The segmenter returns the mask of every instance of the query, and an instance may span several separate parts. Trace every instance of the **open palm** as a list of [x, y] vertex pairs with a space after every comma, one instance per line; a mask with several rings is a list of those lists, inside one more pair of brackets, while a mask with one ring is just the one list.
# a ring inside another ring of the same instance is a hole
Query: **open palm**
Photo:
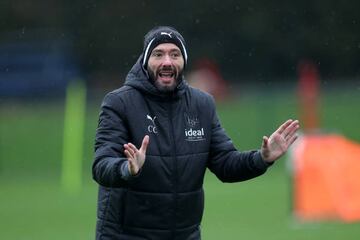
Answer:
[[299, 128], [299, 121], [290, 119], [281, 125], [270, 137], [264, 136], [261, 148], [261, 155], [265, 162], [273, 162], [281, 157], [288, 149], [291, 144], [298, 138], [296, 133]]
[[147, 134], [143, 139], [140, 149], [137, 149], [135, 145], [131, 144], [133, 143], [124, 144], [124, 148], [125, 148], [124, 152], [128, 160], [128, 165], [131, 175], [137, 175], [142, 167], [145, 161], [147, 147], [149, 143], [149, 137]]

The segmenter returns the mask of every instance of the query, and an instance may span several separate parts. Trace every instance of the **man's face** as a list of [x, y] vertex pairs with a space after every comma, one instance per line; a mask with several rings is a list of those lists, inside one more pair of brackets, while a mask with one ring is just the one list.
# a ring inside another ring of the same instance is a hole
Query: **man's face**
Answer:
[[163, 43], [154, 48], [149, 58], [148, 63], [148, 71], [150, 76], [154, 81], [155, 85], [160, 91], [165, 92], [169, 92], [174, 90], [177, 86], [184, 67], [184, 59], [180, 50], [175, 44], [169, 43]]

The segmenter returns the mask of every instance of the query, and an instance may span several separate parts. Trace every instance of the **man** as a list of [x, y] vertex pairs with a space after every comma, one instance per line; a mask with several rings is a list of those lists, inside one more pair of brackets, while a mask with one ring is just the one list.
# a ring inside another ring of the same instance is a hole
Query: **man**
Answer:
[[213, 97], [187, 85], [184, 79], [183, 71], [187, 63], [187, 54], [185, 41], [178, 31], [170, 27], [156, 27], [145, 36], [143, 52], [128, 74], [124, 86], [106, 95], [102, 104], [96, 136], [95, 151], [95, 159], [93, 165], [93, 177], [99, 184], [97, 234], [98, 239], [200, 239], [200, 225], [204, 205], [203, 181], [206, 168], [209, 168], [222, 182], [236, 182], [250, 179], [263, 174], [270, 165], [281, 156], [296, 139], [296, 132], [299, 127], [298, 121], [288, 120], [283, 124], [269, 137], [264, 136], [261, 149], [257, 151], [238, 152], [220, 124], [216, 112]]

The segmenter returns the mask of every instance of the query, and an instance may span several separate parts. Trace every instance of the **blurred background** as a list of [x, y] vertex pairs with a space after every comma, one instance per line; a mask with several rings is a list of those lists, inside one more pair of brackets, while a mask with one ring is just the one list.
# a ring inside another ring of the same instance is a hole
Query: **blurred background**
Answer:
[[[267, 1], [253, 0], [159, 1], [39, 0], [1, 0], [0, 8], [0, 239], [94, 239], [96, 215], [97, 186], [91, 176], [94, 140], [100, 104], [106, 93], [121, 86], [128, 72], [142, 51], [144, 34], [156, 25], [171, 25], [178, 29], [185, 38], [189, 55], [189, 64], [185, 74], [189, 83], [213, 94], [217, 100], [218, 112], [223, 125], [239, 150], [255, 149], [260, 147], [262, 136], [272, 133], [278, 125], [288, 118], [297, 118], [302, 121], [303, 133], [336, 133], [355, 143], [360, 143], [360, 108], [360, 3], [356, 1]], [[360, 226], [358, 221], [347, 223], [340, 220], [302, 221], [293, 216], [293, 178], [287, 166], [292, 157], [288, 154], [272, 167], [265, 176], [243, 183], [221, 184], [211, 173], [207, 173], [205, 182], [206, 202], [202, 229], [203, 239], [360, 239]]]

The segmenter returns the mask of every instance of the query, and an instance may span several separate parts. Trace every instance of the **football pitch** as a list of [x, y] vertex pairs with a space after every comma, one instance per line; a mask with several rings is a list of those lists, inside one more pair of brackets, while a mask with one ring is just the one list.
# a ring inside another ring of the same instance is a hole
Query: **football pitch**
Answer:
[[[63, 191], [60, 180], [61, 170], [64, 105], [62, 101], [33, 102], [3, 101], [0, 108], [0, 239], [21, 240], [94, 239], [96, 214], [97, 186], [91, 177], [91, 166], [93, 154], [93, 144], [100, 102], [95, 101], [87, 105], [84, 140], [84, 154], [82, 180], [82, 188], [78, 193], [68, 194]], [[273, 166], [261, 177], [245, 182], [230, 184], [221, 183], [215, 176], [208, 171], [205, 180], [205, 211], [202, 223], [202, 238], [206, 240], [229, 239], [259, 239], [278, 240], [299, 239], [354, 240], [360, 238], [360, 222], [346, 223], [335, 221], [311, 222], [302, 223], [293, 218], [291, 208], [291, 178], [286, 169], [287, 155]], [[288, 118], [298, 118], [298, 104], [294, 93], [282, 94], [278, 91], [264, 91], [244, 94], [231, 100], [218, 104], [218, 113], [224, 127], [240, 151], [258, 148], [263, 135], [269, 134], [281, 123]], [[335, 132], [343, 135], [352, 140], [360, 143], [360, 129], [357, 125], [360, 121], [360, 89], [344, 89], [322, 92], [319, 115], [323, 132]]]

